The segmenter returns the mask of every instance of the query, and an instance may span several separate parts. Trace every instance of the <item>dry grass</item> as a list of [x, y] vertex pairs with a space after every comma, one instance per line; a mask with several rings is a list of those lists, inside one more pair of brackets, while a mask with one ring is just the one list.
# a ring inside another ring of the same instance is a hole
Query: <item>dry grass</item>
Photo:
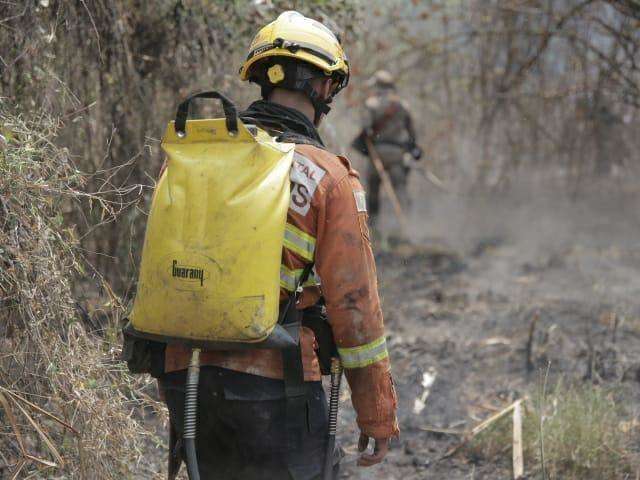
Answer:
[[[635, 478], [639, 458], [633, 449], [631, 429], [637, 428], [637, 422], [633, 421], [616, 401], [619, 392], [613, 388], [606, 388], [588, 384], [569, 387], [560, 381], [555, 389], [545, 395], [542, 401], [530, 402], [527, 406], [523, 428], [523, 438], [526, 471], [542, 476], [542, 468], [540, 444], [540, 433], [543, 437], [545, 473], [547, 479], [581, 480], [586, 478], [611, 479]], [[492, 462], [505, 460], [511, 456], [512, 433], [511, 417], [507, 416], [474, 439], [466, 449], [466, 454], [476, 459]]]
[[[105, 220], [116, 210], [112, 202], [83, 191], [86, 179], [75, 167], [66, 150], [54, 146], [58, 123], [46, 117], [27, 120], [9, 114], [0, 106], [0, 419], [0, 478], [36, 477], [118, 479], [130, 477], [148, 432], [137, 418], [141, 406], [156, 406], [144, 392], [147, 380], [130, 378], [119, 361], [112, 326], [110, 336], [91, 330], [79, 314], [73, 292], [73, 281], [79, 276], [101, 282], [84, 260], [72, 227], [65, 225], [65, 215], [80, 202], [88, 202], [104, 212]], [[117, 300], [113, 296], [109, 309], [117, 313]]]

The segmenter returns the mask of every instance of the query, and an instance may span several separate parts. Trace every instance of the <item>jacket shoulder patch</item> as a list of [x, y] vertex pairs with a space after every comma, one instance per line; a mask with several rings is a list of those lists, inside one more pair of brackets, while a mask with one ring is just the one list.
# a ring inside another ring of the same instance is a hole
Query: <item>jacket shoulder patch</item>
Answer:
[[307, 214], [310, 208], [312, 199], [319, 184], [327, 172], [310, 159], [296, 152], [295, 153], [290, 175], [291, 184], [291, 194], [290, 209], [303, 216]]
[[357, 210], [359, 212], [367, 212], [366, 203], [366, 199], [365, 192], [362, 190], [354, 190], [353, 192], [356, 204]]

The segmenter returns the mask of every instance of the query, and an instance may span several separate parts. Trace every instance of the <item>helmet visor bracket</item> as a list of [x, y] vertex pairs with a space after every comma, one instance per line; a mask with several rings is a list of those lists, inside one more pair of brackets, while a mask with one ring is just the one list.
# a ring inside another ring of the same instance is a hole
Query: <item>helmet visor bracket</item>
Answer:
[[279, 38], [270, 44], [261, 45], [253, 49], [247, 56], [246, 61], [248, 61], [257, 56], [274, 49], [285, 49], [291, 53], [295, 53], [301, 50], [311, 54], [323, 61], [327, 63], [329, 67], [337, 64], [338, 60], [329, 53], [312, 45], [301, 42], [292, 42]]

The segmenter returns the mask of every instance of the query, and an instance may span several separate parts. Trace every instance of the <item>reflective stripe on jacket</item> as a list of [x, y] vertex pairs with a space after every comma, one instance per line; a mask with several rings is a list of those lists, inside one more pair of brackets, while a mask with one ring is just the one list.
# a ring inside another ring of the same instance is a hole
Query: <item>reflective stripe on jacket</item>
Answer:
[[[282, 301], [294, 289], [305, 265], [314, 261], [314, 271], [306, 283], [298, 308], [314, 305], [322, 295], [325, 300], [328, 317], [352, 392], [352, 399], [361, 431], [374, 439], [398, 435], [396, 415], [396, 395], [391, 376], [382, 315], [377, 288], [375, 261], [371, 249], [364, 192], [357, 175], [347, 160], [310, 145], [297, 145], [291, 172], [291, 199], [285, 232], [280, 279]], [[282, 352], [275, 350], [204, 351], [201, 363], [271, 378], [282, 378]], [[301, 342], [305, 381], [315, 381], [321, 378], [316, 350], [318, 345], [311, 330], [301, 327]], [[187, 368], [189, 361], [188, 349], [172, 345], [167, 348], [165, 371], [173, 371]]]

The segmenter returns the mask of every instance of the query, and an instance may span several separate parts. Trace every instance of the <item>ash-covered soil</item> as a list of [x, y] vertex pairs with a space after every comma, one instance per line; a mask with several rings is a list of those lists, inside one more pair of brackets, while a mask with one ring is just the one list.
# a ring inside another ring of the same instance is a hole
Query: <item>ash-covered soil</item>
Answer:
[[[340, 418], [340, 439], [346, 451], [342, 478], [363, 479], [511, 479], [511, 449], [506, 444], [503, 458], [488, 463], [469, 458], [462, 452], [443, 460], [443, 455], [460, 441], [460, 435], [427, 431], [434, 429], [467, 430], [516, 399], [536, 392], [541, 372], [550, 364], [550, 383], [562, 376], [565, 380], [625, 385], [625, 406], [631, 418], [640, 415], [640, 228], [635, 199], [605, 197], [587, 200], [552, 200], [512, 201], [504, 198], [464, 199], [442, 198], [412, 217], [414, 245], [403, 245], [378, 255], [378, 270], [393, 370], [398, 393], [401, 434], [383, 465], [367, 469], [357, 468], [355, 416], [345, 391]], [[635, 430], [636, 444], [640, 448], [640, 433]]]

